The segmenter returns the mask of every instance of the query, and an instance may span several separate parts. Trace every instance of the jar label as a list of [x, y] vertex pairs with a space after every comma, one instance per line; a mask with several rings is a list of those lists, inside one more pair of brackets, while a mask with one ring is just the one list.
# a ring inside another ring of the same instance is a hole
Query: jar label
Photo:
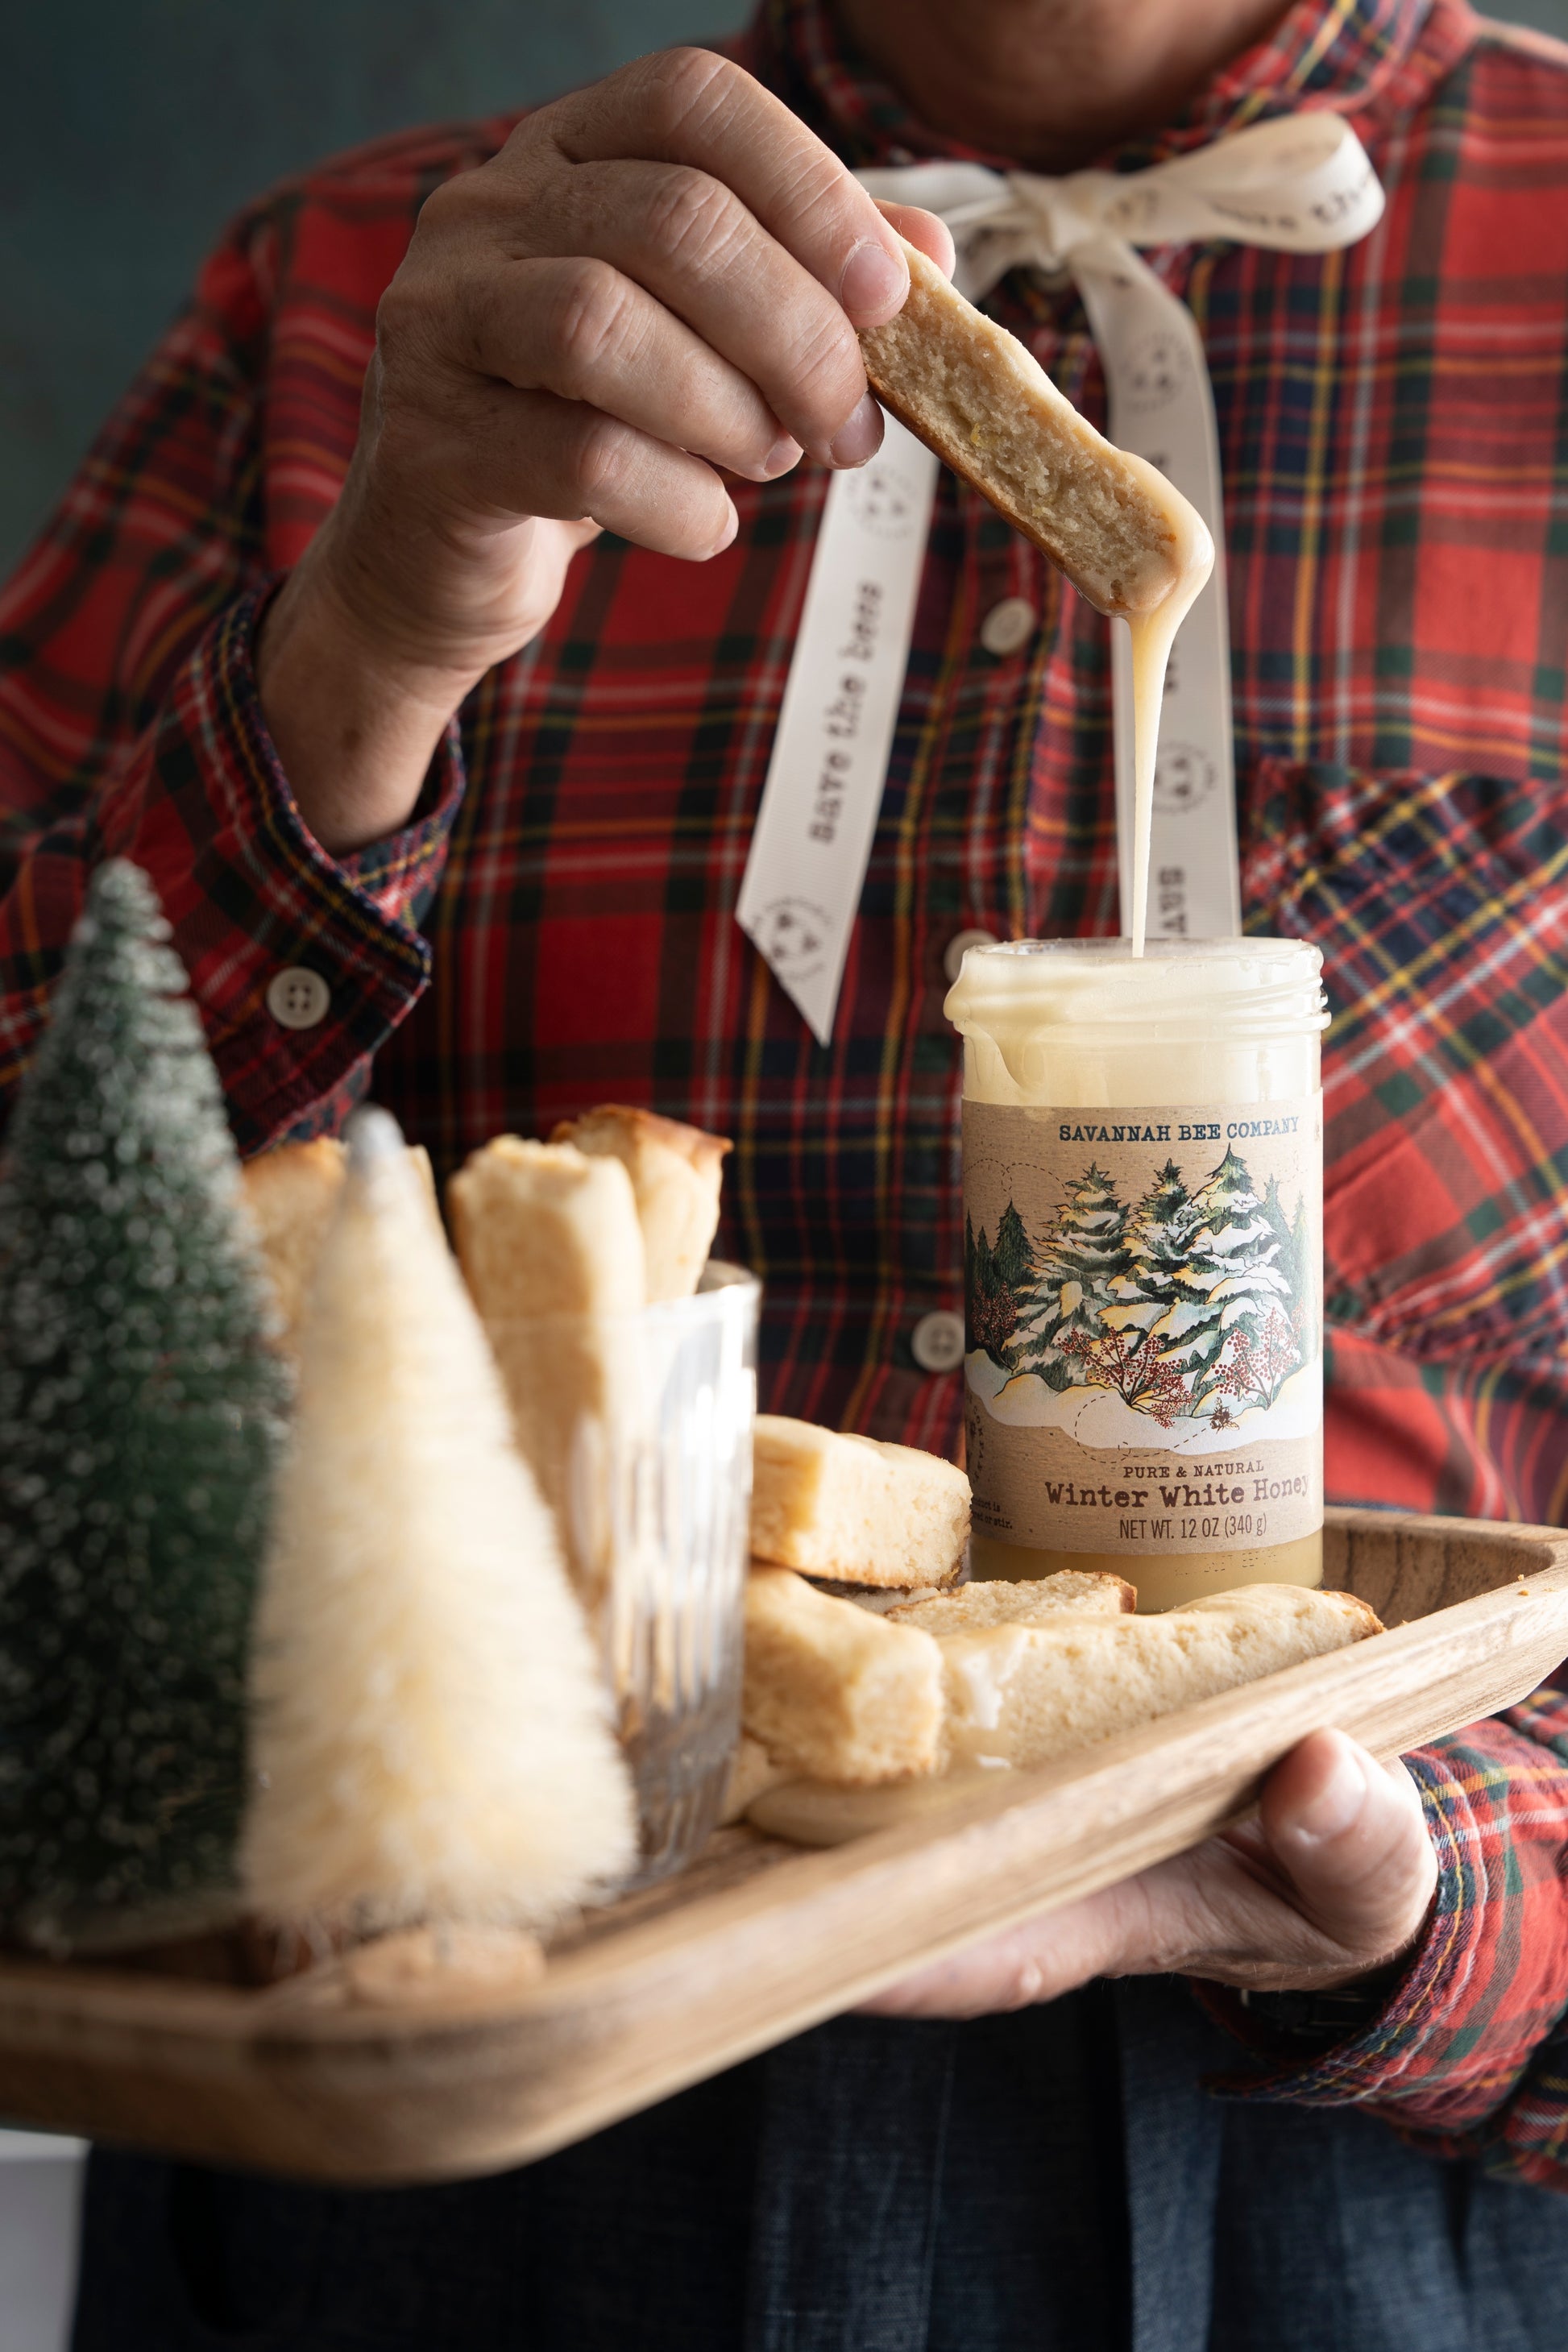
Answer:
[[963, 1103], [967, 1445], [976, 1531], [1021, 1547], [1129, 1556], [1241, 1551], [1310, 1538], [1322, 1523], [1321, 1096], [1264, 1104], [1100, 1110]]

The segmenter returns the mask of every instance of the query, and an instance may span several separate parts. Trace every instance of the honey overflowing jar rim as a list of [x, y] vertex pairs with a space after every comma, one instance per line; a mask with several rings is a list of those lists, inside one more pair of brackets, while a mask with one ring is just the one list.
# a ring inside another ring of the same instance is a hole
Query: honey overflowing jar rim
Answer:
[[1077, 1047], [1125, 1041], [1132, 1032], [1154, 1043], [1211, 1038], [1217, 1030], [1238, 1041], [1321, 1032], [1331, 1019], [1321, 981], [1321, 951], [1306, 940], [1265, 938], [1168, 940], [1137, 959], [1125, 937], [1090, 940], [1021, 940], [970, 948], [944, 1003], [945, 1016], [960, 1033], [988, 1032], [1001, 1020], [1018, 1041], [1037, 1042], [1058, 1030]]

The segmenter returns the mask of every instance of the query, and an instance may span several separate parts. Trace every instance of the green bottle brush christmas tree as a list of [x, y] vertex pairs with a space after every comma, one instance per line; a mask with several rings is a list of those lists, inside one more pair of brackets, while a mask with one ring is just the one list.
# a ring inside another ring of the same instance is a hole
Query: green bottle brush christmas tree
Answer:
[[42, 1044], [15, 1114], [0, 1182], [0, 1931], [46, 1948], [136, 1941], [192, 1929], [237, 1908], [235, 1853], [246, 1794], [244, 1702], [248, 1634], [286, 1399], [256, 1265], [237, 1208], [237, 1167], [216, 1076], [151, 884], [134, 866], [114, 861], [96, 872]]

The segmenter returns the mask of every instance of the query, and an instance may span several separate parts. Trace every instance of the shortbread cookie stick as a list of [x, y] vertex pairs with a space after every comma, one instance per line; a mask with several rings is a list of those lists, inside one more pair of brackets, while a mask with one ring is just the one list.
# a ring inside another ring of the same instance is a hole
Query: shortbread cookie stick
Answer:
[[1347, 1594], [1280, 1585], [1261, 1585], [1216, 1593], [1159, 1615], [1097, 1617], [1068, 1612], [1053, 1623], [1009, 1624], [950, 1635], [940, 1643], [944, 1664], [950, 1760], [955, 1764], [1039, 1764], [1383, 1630], [1369, 1607]]
[[[326, 1230], [339, 1202], [346, 1163], [344, 1146], [334, 1139], [323, 1138], [305, 1142], [282, 1145], [247, 1162], [242, 1170], [243, 1194], [257, 1232], [279, 1317], [279, 1341], [287, 1354], [297, 1354], [298, 1335], [309, 1290]], [[409, 1146], [406, 1150], [437, 1222], [439, 1215], [431, 1162], [423, 1146]]]
[[445, 1922], [394, 1931], [342, 1951], [279, 1982], [256, 1997], [268, 2016], [299, 2010], [353, 2008], [445, 2011], [501, 2006], [534, 1987], [547, 1972], [544, 1950], [537, 1937], [521, 1928]]
[[427, 1150], [423, 1145], [414, 1144], [405, 1147], [408, 1159], [419, 1181], [422, 1193], [438, 1223], [441, 1222], [439, 1202], [432, 1166]]
[[986, 1580], [967, 1584], [949, 1593], [914, 1596], [888, 1612], [897, 1622], [912, 1624], [938, 1638], [1008, 1623], [1054, 1623], [1065, 1613], [1112, 1617], [1135, 1611], [1136, 1589], [1120, 1576], [1100, 1571], [1065, 1570], [1037, 1580], [1017, 1581]]
[[615, 1159], [588, 1157], [573, 1147], [500, 1136], [472, 1155], [447, 1188], [461, 1267], [487, 1318], [523, 1319], [552, 1315], [637, 1314], [646, 1303], [644, 1251], [630, 1178]]
[[843, 1583], [910, 1589], [944, 1584], [957, 1572], [969, 1535], [970, 1489], [964, 1472], [936, 1456], [896, 1444], [837, 1433], [789, 1418], [762, 1414], [755, 1424], [752, 1549], [753, 1559]]
[[625, 1322], [645, 1305], [644, 1250], [630, 1179], [618, 1159], [587, 1157], [569, 1145], [545, 1145], [502, 1136], [472, 1155], [447, 1189], [458, 1260], [501, 1369], [520, 1445], [555, 1514], [574, 1580], [585, 1601], [597, 1603], [610, 1570], [613, 1536], [606, 1507], [613, 1487], [608, 1467], [635, 1423], [640, 1395], [638, 1360]]
[[743, 1724], [775, 1762], [796, 1773], [851, 1783], [875, 1783], [932, 1771], [941, 1759], [943, 1702], [941, 1651], [932, 1637], [822, 1593], [789, 1570], [760, 1570], [749, 1579], [746, 1595]]
[[719, 1826], [726, 1826], [742, 1819], [757, 1798], [792, 1778], [788, 1767], [775, 1763], [763, 1745], [748, 1732], [742, 1735], [719, 1817]]
[[344, 1178], [346, 1154], [339, 1140], [325, 1139], [282, 1146], [247, 1162], [242, 1170], [243, 1194], [258, 1239], [279, 1320], [279, 1339], [286, 1351], [294, 1354], [308, 1290], [327, 1227], [337, 1206]]
[[585, 1154], [613, 1156], [625, 1164], [632, 1182], [644, 1238], [647, 1298], [651, 1302], [687, 1297], [694, 1292], [709, 1255], [718, 1222], [723, 1160], [732, 1148], [728, 1140], [638, 1108], [606, 1104], [553, 1129], [551, 1142], [572, 1144]]
[[1021, 341], [969, 304], [931, 260], [906, 244], [911, 291], [898, 316], [859, 336], [869, 383], [885, 406], [1058, 565], [1098, 610], [1124, 617], [1151, 612], [1186, 577], [1213, 560], [1209, 534], [1199, 515], [1152, 465], [1110, 444], [1064, 397]]

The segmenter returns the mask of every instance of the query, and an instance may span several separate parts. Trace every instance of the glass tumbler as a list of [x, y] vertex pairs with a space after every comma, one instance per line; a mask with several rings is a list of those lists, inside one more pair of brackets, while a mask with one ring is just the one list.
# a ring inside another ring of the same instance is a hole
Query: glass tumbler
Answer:
[[644, 1886], [689, 1861], [716, 1823], [739, 1739], [744, 1592], [748, 1566], [759, 1281], [742, 1268], [711, 1261], [694, 1297], [649, 1306], [639, 1314], [542, 1318], [488, 1326], [524, 1448], [555, 1513], [574, 1581], [595, 1633], [619, 1738], [634, 1776], [640, 1819], [640, 1863], [628, 1885]]

